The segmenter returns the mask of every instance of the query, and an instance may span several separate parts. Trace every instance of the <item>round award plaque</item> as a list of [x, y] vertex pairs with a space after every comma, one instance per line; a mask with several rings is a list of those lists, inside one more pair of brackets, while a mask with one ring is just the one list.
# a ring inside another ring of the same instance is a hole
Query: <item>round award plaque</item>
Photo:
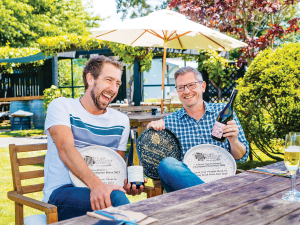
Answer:
[[137, 140], [137, 149], [141, 157], [144, 169], [144, 174], [149, 177], [153, 179], [159, 179], [158, 168], [159, 163], [166, 157], [172, 157], [178, 159], [180, 162], [182, 159], [182, 148], [180, 143], [177, 137], [171, 130], [167, 129], [160, 131], [156, 131], [152, 128], [146, 130], [140, 134]]
[[[126, 177], [126, 165], [124, 159], [116, 152], [107, 147], [101, 146], [91, 146], [80, 149], [79, 151], [81, 155], [87, 164], [90, 169], [103, 183], [108, 184], [112, 184], [117, 185], [123, 187], [124, 185], [124, 180]], [[86, 187], [86, 185], [80, 180], [70, 171], [69, 172], [70, 177], [74, 186], [79, 187]]]
[[199, 177], [206, 183], [220, 179], [226, 177], [235, 175], [236, 169], [236, 163], [234, 159], [230, 153], [224, 149], [218, 146], [209, 144], [205, 144], [199, 145], [193, 147], [187, 151], [184, 157], [183, 162], [187, 165], [189, 169]]

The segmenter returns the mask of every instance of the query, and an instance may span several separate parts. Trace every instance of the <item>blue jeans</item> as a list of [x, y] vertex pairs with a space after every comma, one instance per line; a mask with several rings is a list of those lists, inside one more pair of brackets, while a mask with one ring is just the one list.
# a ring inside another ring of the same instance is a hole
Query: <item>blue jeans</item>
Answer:
[[[81, 187], [75, 187], [71, 184], [66, 184], [54, 190], [51, 195], [48, 202], [49, 203], [57, 206], [58, 216], [58, 221], [59, 221], [79, 216], [84, 215], [89, 211], [93, 211], [91, 207], [90, 198], [90, 189]], [[112, 206], [116, 207], [130, 203], [124, 192], [118, 191], [114, 191], [110, 194]]]
[[181, 162], [176, 159], [171, 157], [166, 157], [168, 158], [163, 159], [159, 165], [158, 168], [159, 176], [162, 184], [164, 188], [167, 192], [170, 192], [175, 191], [194, 186], [205, 183], [202, 180], [188, 168], [187, 165], [182, 162]]

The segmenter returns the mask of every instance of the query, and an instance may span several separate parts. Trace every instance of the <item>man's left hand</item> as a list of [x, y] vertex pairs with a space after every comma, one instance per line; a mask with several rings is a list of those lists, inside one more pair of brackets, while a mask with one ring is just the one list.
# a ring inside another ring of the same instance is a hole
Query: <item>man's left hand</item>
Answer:
[[[125, 179], [124, 182], [124, 188], [126, 192], [126, 194], [133, 195], [131, 196], [139, 195], [143, 192], [144, 188], [143, 184], [142, 186], [141, 184], [138, 190], [136, 187], [136, 185], [132, 185], [132, 189], [131, 186], [131, 184], [127, 182], [127, 179]], [[147, 179], [145, 177], [144, 180], [144, 184], [147, 183]]]
[[239, 132], [239, 127], [236, 123], [235, 120], [232, 120], [227, 122], [227, 126], [226, 124], [223, 128], [223, 137], [227, 137], [229, 142], [232, 143], [233, 143], [237, 140]]

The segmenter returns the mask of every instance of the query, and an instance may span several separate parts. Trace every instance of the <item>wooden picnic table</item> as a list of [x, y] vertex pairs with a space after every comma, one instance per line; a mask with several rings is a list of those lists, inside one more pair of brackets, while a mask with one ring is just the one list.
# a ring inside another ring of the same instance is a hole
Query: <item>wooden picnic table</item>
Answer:
[[145, 130], [146, 130], [147, 125], [152, 121], [160, 120], [166, 116], [170, 115], [172, 113], [166, 113], [158, 115], [151, 115], [151, 113], [149, 112], [145, 113], [137, 114], [128, 114], [128, 115], [130, 122], [130, 127], [137, 127], [138, 129], [138, 135], [139, 135]]
[[[152, 225], [163, 225], [184, 224], [189, 225], [196, 224], [215, 225], [244, 224], [242, 225], [253, 224], [257, 225], [266, 224], [273, 224], [277, 225], [288, 224], [300, 224], [300, 203], [293, 203], [282, 200], [283, 195], [291, 186], [291, 182], [289, 178], [278, 176], [248, 172], [244, 172], [234, 176], [225, 178], [209, 183], [158, 196], [130, 204], [118, 207], [123, 210], [129, 210], [143, 213], [159, 220]], [[63, 224], [90, 225], [99, 221], [95, 218], [86, 215], [55, 223], [55, 225]], [[277, 169], [286, 171], [283, 161], [263, 168]], [[300, 178], [295, 183], [300, 184]], [[297, 189], [300, 190], [299, 184]]]

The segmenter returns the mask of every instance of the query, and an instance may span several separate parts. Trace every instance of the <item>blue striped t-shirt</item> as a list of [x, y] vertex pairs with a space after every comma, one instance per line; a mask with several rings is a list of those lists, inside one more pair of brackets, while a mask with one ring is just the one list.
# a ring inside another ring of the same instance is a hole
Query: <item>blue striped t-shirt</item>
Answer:
[[60, 159], [58, 153], [56, 146], [51, 137], [48, 130], [51, 127], [57, 125], [64, 125], [70, 127], [74, 138], [74, 146], [78, 151], [82, 148], [94, 145], [100, 145], [110, 148], [115, 151], [119, 150], [124, 151], [126, 150], [127, 143], [129, 132], [129, 120], [126, 115], [108, 107], [106, 113], [99, 115], [95, 115], [91, 114], [85, 110], [78, 99], [73, 99], [61, 97], [54, 100], [50, 103], [47, 111], [47, 115], [45, 123], [45, 133], [47, 134], [48, 146], [44, 167], [45, 181], [45, 185], [43, 190], [44, 196], [43, 201], [47, 202], [52, 192], [57, 188], [63, 185], [72, 183], [71, 182], [68, 169]]

